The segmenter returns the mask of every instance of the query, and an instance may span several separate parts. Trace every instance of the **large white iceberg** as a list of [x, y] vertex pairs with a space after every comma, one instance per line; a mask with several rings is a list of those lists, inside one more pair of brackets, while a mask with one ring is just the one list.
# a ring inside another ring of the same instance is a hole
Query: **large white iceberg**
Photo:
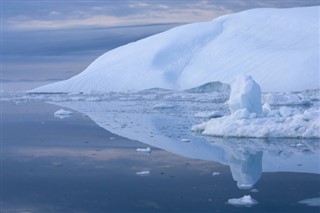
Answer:
[[220, 17], [211, 21], [180, 26], [172, 29], [120, 47], [110, 51], [99, 57], [81, 73], [69, 79], [32, 90], [32, 92], [82, 92], [86, 93], [101, 92], [120, 92], [153, 88], [178, 89], [187, 89], [208, 83], [218, 81], [230, 84], [234, 78], [240, 74], [249, 74], [260, 84], [262, 91], [300, 91], [306, 89], [315, 89], [319, 88], [319, 35], [319, 6], [285, 9], [254, 9]]

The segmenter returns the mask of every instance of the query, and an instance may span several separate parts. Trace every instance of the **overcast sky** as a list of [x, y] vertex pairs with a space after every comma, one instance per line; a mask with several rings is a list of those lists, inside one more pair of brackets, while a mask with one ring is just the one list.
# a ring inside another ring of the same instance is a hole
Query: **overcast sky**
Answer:
[[82, 71], [98, 56], [105, 52], [124, 44], [152, 35], [182, 24], [210, 20], [222, 15], [255, 8], [270, 7], [278, 8], [312, 6], [320, 4], [318, 0], [299, 0], [295, 1], [279, 0], [249, 1], [251, 0], [187, 1], [174, 0], [170, 1], [134, 1], [100, 0], [70, 1], [56, 0], [52, 1], [40, 0], [19, 0], [1, 0], [1, 27], [2, 68], [1, 77], [3, 89], [28, 89], [41, 84], [45, 84], [49, 82], [68, 78]]

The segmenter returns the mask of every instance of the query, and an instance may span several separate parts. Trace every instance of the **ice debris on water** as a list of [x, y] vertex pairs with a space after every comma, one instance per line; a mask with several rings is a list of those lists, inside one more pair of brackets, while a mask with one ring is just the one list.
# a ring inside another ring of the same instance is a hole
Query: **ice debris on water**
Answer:
[[220, 175], [220, 172], [214, 172], [213, 171], [212, 176], [216, 176]]
[[150, 175], [150, 171], [146, 171], [148, 170], [144, 171], [136, 172], [136, 175], [141, 176], [149, 176]]
[[256, 200], [252, 199], [250, 195], [244, 195], [243, 197], [239, 198], [235, 198], [229, 199], [227, 203], [231, 205], [237, 206], [241, 206], [250, 207], [258, 203]]
[[320, 207], [320, 197], [316, 197], [316, 198], [305, 199], [298, 202], [298, 203], [307, 205], [308, 206]]
[[146, 147], [148, 148], [137, 148], [136, 150], [137, 152], [150, 153], [152, 151], [150, 147]]
[[68, 117], [70, 117], [73, 113], [73, 112], [62, 109], [59, 110], [54, 113], [55, 118], [56, 117], [62, 119]]

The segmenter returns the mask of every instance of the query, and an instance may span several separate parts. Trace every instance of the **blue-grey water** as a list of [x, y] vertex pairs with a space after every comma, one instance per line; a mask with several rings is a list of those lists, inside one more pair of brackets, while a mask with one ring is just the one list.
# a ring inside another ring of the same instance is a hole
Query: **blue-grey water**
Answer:
[[[119, 136], [123, 130], [123, 135], [133, 134], [124, 127], [115, 130], [119, 135], [113, 134], [102, 127], [113, 124], [99, 120], [104, 112], [99, 108], [93, 109], [92, 102], [87, 113], [77, 108], [72, 116], [62, 119], [53, 116], [54, 111], [61, 110], [61, 106], [39, 102], [10, 102], [1, 102], [1, 212], [95, 212], [228, 212], [319, 212], [320, 208], [298, 203], [302, 200], [320, 197], [319, 152], [319, 140], [283, 140], [243, 142], [247, 148], [238, 153], [233, 144], [242, 143], [233, 139], [208, 139], [205, 145], [203, 141], [180, 143], [170, 146], [170, 141], [152, 141], [148, 144], [132, 140]], [[229, 198], [239, 198], [245, 195], [249, 195], [259, 203], [250, 207], [238, 207], [227, 204]], [[237, 183], [243, 181], [252, 181], [254, 190], [238, 188]], [[145, 148], [150, 146], [153, 151], [149, 154], [136, 152], [136, 148]], [[136, 172], [149, 171], [149, 176], [138, 176]], [[304, 148], [292, 147], [298, 143], [303, 144]], [[87, 108], [86, 103], [78, 103], [79, 107]], [[106, 103], [98, 103], [104, 109]], [[160, 134], [151, 137], [161, 138]], [[182, 123], [180, 129], [185, 129]], [[139, 131], [134, 127], [132, 131]], [[93, 114], [99, 110], [99, 114]], [[213, 172], [219, 174], [213, 176]]]

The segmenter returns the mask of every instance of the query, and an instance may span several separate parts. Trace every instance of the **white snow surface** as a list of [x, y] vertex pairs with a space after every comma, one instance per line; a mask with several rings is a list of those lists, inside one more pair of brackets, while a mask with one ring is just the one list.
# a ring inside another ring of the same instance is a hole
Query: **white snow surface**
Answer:
[[36, 88], [31, 92], [83, 92], [87, 93], [116, 91], [117, 92], [142, 90], [151, 88], [186, 89], [198, 86], [208, 82], [219, 81], [230, 84], [233, 79], [240, 74], [249, 74], [258, 82], [264, 92], [276, 91], [280, 92], [319, 88], [319, 6], [314, 7], [308, 7], [280, 9], [255, 9], [220, 17], [211, 21], [184, 25], [117, 48], [106, 53], [99, 57], [81, 73], [67, 80]]
[[261, 89], [259, 85], [253, 80], [251, 76], [247, 75], [240, 75], [232, 82], [231, 87], [231, 91], [228, 103], [231, 113], [233, 113], [237, 111], [237, 110], [246, 109], [250, 113], [261, 113], [262, 110], [261, 105]]
[[250, 195], [244, 195], [244, 196], [240, 198], [236, 198], [230, 199], [228, 200], [228, 204], [234, 205], [237, 206], [242, 206], [251, 207], [253, 205], [257, 204], [257, 201], [253, 199], [252, 199]]

